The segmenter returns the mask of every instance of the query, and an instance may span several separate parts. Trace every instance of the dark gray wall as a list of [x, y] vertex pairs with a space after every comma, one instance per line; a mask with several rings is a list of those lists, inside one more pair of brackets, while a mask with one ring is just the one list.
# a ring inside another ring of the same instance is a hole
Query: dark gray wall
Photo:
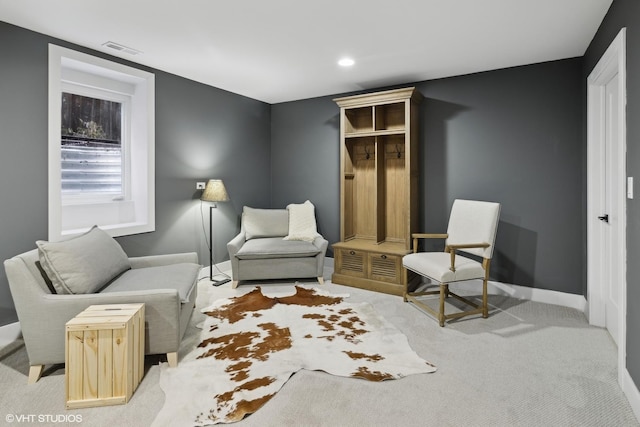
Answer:
[[445, 231], [450, 208], [455, 198], [473, 198], [500, 202], [502, 207], [492, 271], [494, 279], [509, 283], [576, 294], [585, 294], [586, 267], [583, 220], [585, 209], [583, 197], [585, 179], [583, 169], [581, 58], [570, 59], [420, 83], [416, 85], [425, 97], [422, 113], [423, 134], [421, 150], [422, 192], [421, 206], [423, 228], [429, 232]]
[[[455, 198], [473, 198], [496, 201], [503, 203], [492, 275], [494, 279], [508, 283], [583, 295], [586, 274], [584, 232], [584, 149], [582, 135], [582, 63], [580, 58], [571, 59], [414, 84], [425, 98], [421, 106], [420, 163], [420, 222], [422, 230], [429, 232], [445, 232], [450, 208]], [[339, 239], [339, 172], [339, 109], [329, 97], [272, 105], [272, 174], [274, 203], [283, 204], [308, 198], [316, 204], [324, 234], [332, 244]]]
[[[584, 56], [584, 79], [588, 76], [622, 27], [627, 27], [627, 46], [626, 51], [627, 71], [627, 101], [626, 114], [627, 136], [627, 176], [640, 177], [640, 107], [640, 2], [636, 0], [614, 0], [597, 33]], [[627, 217], [627, 325], [627, 369], [636, 384], [640, 384], [640, 341], [637, 336], [637, 332], [640, 327], [640, 312], [635, 311], [635, 302], [640, 300], [640, 265], [637, 261], [640, 257], [640, 208], [638, 191], [636, 190], [635, 199], [626, 199]]]
[[[339, 240], [339, 205], [340, 201], [339, 168], [340, 161], [339, 140], [339, 110], [331, 97], [326, 97], [272, 105], [271, 115], [272, 121], [272, 207], [284, 207], [290, 203], [301, 203], [308, 199], [315, 205], [319, 232], [332, 243]], [[333, 252], [330, 247], [328, 252], [331, 257]]]
[[[0, 57], [2, 61], [0, 68], [0, 145], [2, 152], [0, 159], [0, 241], [0, 259], [4, 260], [18, 253], [35, 248], [35, 240], [47, 238], [48, 205], [47, 148], [47, 126], [48, 120], [47, 97], [47, 45], [38, 34], [19, 30], [0, 22]], [[0, 271], [0, 325], [17, 320], [3, 267]]]
[[[214, 212], [214, 245], [216, 262], [228, 259], [226, 244], [237, 232], [242, 205], [270, 206], [270, 108], [267, 104], [159, 71], [153, 70], [39, 34], [0, 22], [0, 148], [0, 256], [2, 260], [35, 247], [34, 240], [47, 239], [47, 121], [48, 42], [155, 72], [156, 82], [156, 231], [118, 239], [127, 253], [133, 256], [188, 251], [197, 251], [202, 265], [209, 265], [209, 253], [205, 241], [200, 212], [199, 192], [195, 190], [195, 183], [210, 178], [223, 178], [232, 201], [218, 204], [219, 209]], [[0, 268], [0, 325], [17, 320], [4, 269]], [[205, 203], [202, 210], [206, 230], [209, 222], [209, 204]]]
[[[421, 178], [420, 222], [424, 231], [444, 231], [452, 200], [459, 197], [495, 200], [503, 204], [492, 278], [505, 282], [578, 294], [585, 294], [585, 198], [584, 89], [582, 60], [578, 58], [452, 78], [414, 83], [425, 97], [421, 110], [420, 160]], [[280, 207], [309, 199], [316, 205], [320, 231], [333, 243], [339, 239], [339, 136], [338, 109], [331, 96], [281, 104], [272, 106], [156, 70], [156, 209], [157, 231], [118, 239], [130, 255], [197, 250], [203, 264], [208, 264], [195, 181], [210, 178], [224, 178], [232, 200], [215, 211], [215, 261], [227, 259], [224, 244], [236, 233], [241, 206]], [[106, 56], [0, 22], [0, 53], [4, 61], [0, 71], [0, 137], [4, 155], [0, 159], [2, 206], [0, 213], [0, 256], [5, 258], [33, 247], [33, 241], [47, 236], [46, 167], [46, 120], [47, 42], [51, 42], [101, 56]], [[0, 271], [0, 308], [12, 313], [12, 305], [4, 271]], [[202, 214], [208, 223], [207, 204]]]

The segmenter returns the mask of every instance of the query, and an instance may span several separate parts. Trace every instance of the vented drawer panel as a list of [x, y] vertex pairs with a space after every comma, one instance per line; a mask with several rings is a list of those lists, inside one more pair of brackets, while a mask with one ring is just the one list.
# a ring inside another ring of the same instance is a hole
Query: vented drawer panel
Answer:
[[346, 249], [342, 249], [338, 251], [337, 270], [342, 274], [350, 275], [360, 277], [365, 277], [366, 273], [366, 253], [358, 251]]
[[383, 254], [370, 254], [369, 259], [369, 264], [370, 268], [369, 275], [372, 279], [394, 283], [401, 283], [401, 271], [400, 258], [396, 256]]

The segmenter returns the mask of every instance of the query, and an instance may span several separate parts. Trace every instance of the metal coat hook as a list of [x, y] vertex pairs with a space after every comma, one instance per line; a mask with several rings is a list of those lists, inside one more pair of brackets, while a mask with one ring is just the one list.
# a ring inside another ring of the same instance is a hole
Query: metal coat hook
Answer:
[[396, 144], [397, 158], [400, 159], [401, 157], [401, 152], [399, 148], [398, 144]]
[[368, 148], [369, 147], [365, 145], [365, 152], [366, 156], [365, 157], [367, 160], [370, 159], [370, 154]]

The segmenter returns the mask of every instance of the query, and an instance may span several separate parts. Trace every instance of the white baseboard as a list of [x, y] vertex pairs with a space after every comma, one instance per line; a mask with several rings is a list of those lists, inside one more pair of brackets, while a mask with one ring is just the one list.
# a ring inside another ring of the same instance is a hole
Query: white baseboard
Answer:
[[626, 368], [623, 373], [623, 383], [622, 388], [624, 393], [627, 398], [634, 413], [637, 419], [640, 420], [640, 392], [637, 387]]
[[[587, 300], [584, 296], [543, 289], [537, 289], [524, 286], [510, 284], [493, 281], [488, 281], [488, 290], [489, 294], [504, 295], [519, 299], [523, 299], [538, 302], [569, 307], [573, 308], [585, 313], [588, 308]], [[471, 281], [456, 284], [464, 289], [473, 290], [477, 290], [477, 283]], [[325, 267], [333, 268], [334, 264], [334, 258], [325, 257]]]
[[[213, 270], [213, 276], [220, 275], [220, 272], [226, 274], [230, 273], [231, 269], [231, 262], [228, 260], [215, 264]], [[204, 266], [201, 271], [200, 278], [209, 277], [210, 267], [208, 266]]]
[[225, 272], [231, 270], [231, 261], [229, 260], [218, 263], [215, 265], [221, 270]]
[[[563, 306], [576, 309], [584, 313], [588, 306], [586, 298], [581, 295], [572, 294], [549, 290], [531, 288], [523, 286], [503, 283], [502, 282], [488, 281], [488, 293], [492, 295], [505, 295], [517, 299], [521, 299], [550, 304]], [[465, 290], [478, 292], [481, 281], [458, 282], [455, 286]]]
[[2, 354], [6, 348], [14, 344], [17, 340], [21, 338], [21, 331], [19, 322], [16, 322], [1, 326], [0, 327], [0, 354]]
[[584, 313], [586, 312], [588, 306], [586, 298], [582, 295], [571, 294], [567, 293], [550, 290], [532, 288], [518, 285], [514, 285], [490, 281], [488, 287], [489, 293], [501, 295], [506, 295], [518, 299], [524, 299], [544, 303], [563, 306], [576, 309]]

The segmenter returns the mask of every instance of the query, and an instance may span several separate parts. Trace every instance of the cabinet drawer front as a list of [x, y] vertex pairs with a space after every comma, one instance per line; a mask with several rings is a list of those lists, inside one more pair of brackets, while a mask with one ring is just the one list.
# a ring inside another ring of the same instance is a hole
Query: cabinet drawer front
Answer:
[[388, 282], [397, 283], [401, 283], [401, 260], [398, 256], [382, 254], [371, 254], [369, 258], [369, 264], [370, 268], [369, 275], [371, 279]]
[[358, 251], [346, 249], [342, 249], [338, 251], [338, 264], [337, 269], [340, 274], [350, 275], [360, 277], [365, 277], [366, 273], [366, 253]]

